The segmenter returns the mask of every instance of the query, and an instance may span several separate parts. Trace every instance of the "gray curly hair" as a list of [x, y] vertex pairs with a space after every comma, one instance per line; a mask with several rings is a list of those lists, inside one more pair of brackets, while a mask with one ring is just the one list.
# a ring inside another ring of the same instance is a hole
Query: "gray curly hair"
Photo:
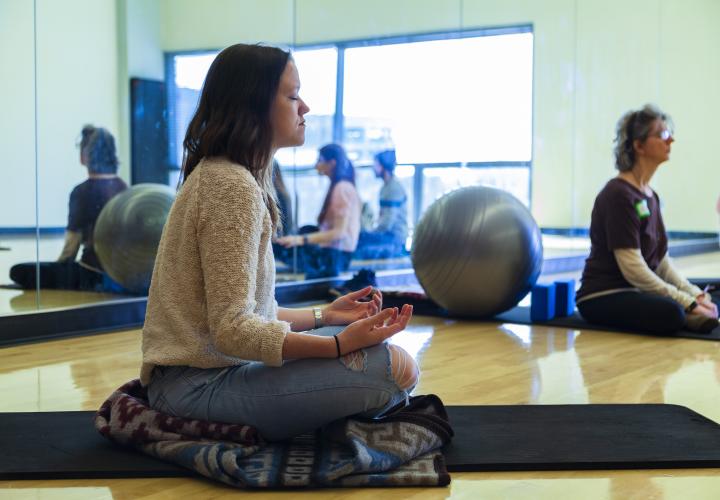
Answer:
[[81, 132], [80, 148], [86, 155], [88, 163], [88, 170], [93, 173], [117, 173], [118, 161], [114, 138], [110, 132], [103, 128], [94, 126], [89, 124], [84, 126]]
[[671, 126], [671, 118], [654, 105], [646, 104], [642, 109], [626, 112], [619, 120], [616, 127], [616, 134], [614, 151], [616, 168], [621, 172], [631, 170], [636, 162], [636, 154], [634, 143], [637, 140], [644, 142], [648, 137], [656, 120], [658, 119]]

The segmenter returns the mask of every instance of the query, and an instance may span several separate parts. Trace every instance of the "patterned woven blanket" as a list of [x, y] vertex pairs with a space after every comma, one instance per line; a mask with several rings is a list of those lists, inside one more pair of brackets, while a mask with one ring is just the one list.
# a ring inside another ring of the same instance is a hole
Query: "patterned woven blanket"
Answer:
[[453, 434], [442, 401], [435, 395], [412, 397], [408, 406], [398, 405], [380, 419], [351, 418], [339, 421], [313, 433], [299, 436], [285, 442], [265, 442], [253, 427], [173, 417], [149, 408], [145, 391], [138, 380], [132, 380], [116, 390], [96, 413], [95, 426], [102, 435], [119, 444], [129, 446], [160, 459], [175, 463], [207, 477], [239, 488], [255, 488], [369, 486], [446, 486], [450, 480], [440, 448], [450, 441]]

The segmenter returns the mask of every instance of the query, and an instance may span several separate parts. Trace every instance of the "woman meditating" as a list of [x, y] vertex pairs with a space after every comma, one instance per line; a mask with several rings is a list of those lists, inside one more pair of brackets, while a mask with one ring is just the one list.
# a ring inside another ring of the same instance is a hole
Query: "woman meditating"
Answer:
[[291, 55], [279, 48], [239, 44], [224, 49], [213, 62], [206, 77], [196, 113], [189, 124], [184, 143], [183, 182], [170, 213], [161, 238], [151, 284], [143, 333], [141, 382], [147, 386], [150, 405], [159, 411], [181, 417], [254, 426], [269, 441], [286, 439], [351, 415], [377, 416], [406, 399], [419, 378], [417, 364], [405, 350], [383, 341], [404, 329], [412, 317], [412, 307], [381, 309], [383, 298], [369, 287], [344, 296], [323, 308], [295, 309], [279, 308], [274, 296], [275, 268], [271, 242], [278, 232], [279, 215], [272, 187], [272, 158], [278, 148], [298, 146], [304, 143], [306, 104], [299, 95], [300, 79]]
[[702, 332], [709, 332], [718, 326], [718, 310], [708, 294], [688, 281], [674, 266], [668, 254], [668, 240], [661, 213], [659, 196], [650, 188], [650, 182], [660, 165], [668, 160], [674, 138], [669, 117], [655, 107], [648, 105], [641, 109], [626, 113], [618, 122], [615, 143], [615, 164], [620, 173], [609, 181], [597, 196], [592, 213], [590, 232], [591, 250], [582, 274], [582, 284], [577, 294], [577, 305], [582, 316], [591, 323], [658, 334], [671, 334], [684, 328]]

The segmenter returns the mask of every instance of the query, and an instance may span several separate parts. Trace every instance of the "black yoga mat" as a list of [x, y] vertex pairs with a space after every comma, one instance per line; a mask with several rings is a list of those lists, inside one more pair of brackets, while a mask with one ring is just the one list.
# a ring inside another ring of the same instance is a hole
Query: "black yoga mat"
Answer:
[[[720, 425], [682, 406], [658, 404], [640, 405], [535, 405], [446, 407], [456, 436], [445, 451], [448, 471], [559, 470], [720, 467]], [[35, 479], [168, 477], [193, 476], [192, 472], [133, 451], [117, 447], [99, 435], [93, 426], [93, 412], [0, 413], [0, 480]]]

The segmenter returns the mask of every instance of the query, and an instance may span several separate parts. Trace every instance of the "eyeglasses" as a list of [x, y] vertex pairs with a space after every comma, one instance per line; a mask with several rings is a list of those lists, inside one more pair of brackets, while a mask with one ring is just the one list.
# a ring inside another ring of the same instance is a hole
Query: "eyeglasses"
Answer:
[[663, 141], [667, 141], [668, 140], [674, 136], [674, 134], [672, 130], [667, 128], [663, 128], [660, 132], [652, 135], [659, 138]]

